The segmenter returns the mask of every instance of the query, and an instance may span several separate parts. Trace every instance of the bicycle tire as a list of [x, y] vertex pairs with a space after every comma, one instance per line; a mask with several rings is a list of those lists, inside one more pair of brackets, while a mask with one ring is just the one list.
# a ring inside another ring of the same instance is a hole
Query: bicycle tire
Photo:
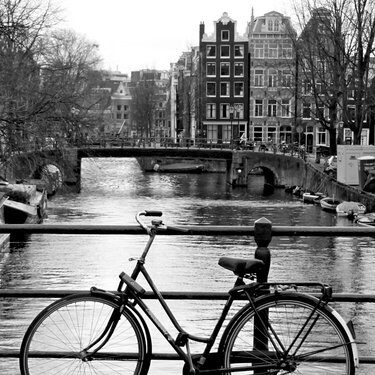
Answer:
[[[316, 307], [317, 298], [298, 293], [277, 293], [255, 299], [256, 310], [261, 313], [268, 311], [268, 318], [274, 334], [269, 327], [266, 334], [258, 330], [258, 345], [265, 345], [258, 350], [254, 350], [254, 325], [255, 315], [254, 311], [250, 304], [246, 305], [232, 318], [223, 334], [219, 349], [223, 359], [223, 368], [236, 368], [236, 374], [287, 374], [292, 373], [308, 375], [336, 374], [345, 375], [353, 375], [355, 371], [355, 360], [349, 336], [330, 306], [319, 306], [313, 314], [313, 319], [317, 318], [315, 325], [307, 325], [311, 330], [305, 340], [297, 339], [296, 343], [292, 344], [296, 334]], [[239, 367], [252, 366], [253, 370], [239, 370]], [[283, 347], [279, 343], [275, 344], [277, 335]], [[340, 362], [336, 363], [335, 359], [340, 358]], [[283, 363], [284, 368], [279, 364]]]
[[27, 330], [22, 341], [20, 355], [20, 369], [22, 375], [49, 375], [68, 374], [72, 375], [85, 374], [106, 374], [139, 375], [147, 374], [150, 363], [150, 359], [144, 330], [135, 314], [127, 307], [122, 311], [122, 315], [111, 338], [100, 351], [87, 361], [82, 359], [81, 352], [102, 333], [108, 321], [109, 317], [118, 305], [113, 299], [100, 296], [94, 296], [89, 293], [77, 295], [72, 295], [59, 300], [48, 306], [36, 317]]

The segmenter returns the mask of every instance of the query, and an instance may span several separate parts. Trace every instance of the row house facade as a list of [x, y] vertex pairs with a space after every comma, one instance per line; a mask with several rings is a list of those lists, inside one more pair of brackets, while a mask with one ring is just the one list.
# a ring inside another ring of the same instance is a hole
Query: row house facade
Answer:
[[291, 143], [295, 122], [295, 54], [291, 37], [294, 33], [290, 23], [290, 19], [277, 12], [269, 12], [263, 16], [255, 18], [252, 16], [248, 28], [250, 60], [250, 117], [249, 138], [257, 142], [267, 142], [275, 144], [282, 142]]
[[223, 13], [222, 17], [214, 23], [214, 32], [210, 35], [205, 34], [205, 25], [201, 23], [199, 32], [200, 42], [199, 46], [200, 60], [198, 73], [200, 90], [201, 95], [198, 114], [200, 123], [199, 134], [209, 142], [218, 143], [228, 143], [239, 138], [244, 134], [248, 136], [249, 114], [249, 86], [247, 69], [249, 65], [248, 40], [247, 35], [239, 35], [237, 31], [237, 23], [229, 17], [227, 13]]

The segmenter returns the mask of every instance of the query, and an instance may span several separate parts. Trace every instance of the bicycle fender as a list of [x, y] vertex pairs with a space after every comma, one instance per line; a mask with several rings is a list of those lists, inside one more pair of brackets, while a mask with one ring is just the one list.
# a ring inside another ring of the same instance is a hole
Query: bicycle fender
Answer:
[[[336, 310], [332, 309], [331, 313], [335, 316], [335, 317], [341, 324], [349, 338], [351, 347], [352, 349], [355, 366], [357, 369], [359, 366], [359, 355], [357, 345], [354, 337], [352, 332], [349, 328], [348, 325], [342, 317]], [[354, 326], [353, 329], [354, 331]]]
[[[141, 327], [144, 333], [147, 345], [146, 351], [148, 359], [148, 366], [150, 366], [151, 357], [152, 353], [152, 341], [150, 332], [148, 327], [144, 318], [138, 310], [133, 306], [131, 304], [125, 303], [124, 307], [127, 309], [128, 313], [132, 314], [135, 319]], [[112, 292], [94, 287], [90, 288], [90, 293], [105, 299], [113, 301], [118, 304], [121, 304], [121, 296]]]

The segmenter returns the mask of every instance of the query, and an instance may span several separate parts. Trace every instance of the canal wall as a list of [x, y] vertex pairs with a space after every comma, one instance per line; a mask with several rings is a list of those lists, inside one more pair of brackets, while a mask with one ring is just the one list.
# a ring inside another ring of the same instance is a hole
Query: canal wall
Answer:
[[356, 186], [350, 186], [339, 182], [323, 172], [312, 163], [305, 163], [305, 171], [301, 185], [304, 190], [314, 192], [320, 192], [328, 196], [337, 198], [342, 201], [351, 201], [360, 202], [366, 206], [367, 212], [375, 212], [375, 195], [361, 190]]

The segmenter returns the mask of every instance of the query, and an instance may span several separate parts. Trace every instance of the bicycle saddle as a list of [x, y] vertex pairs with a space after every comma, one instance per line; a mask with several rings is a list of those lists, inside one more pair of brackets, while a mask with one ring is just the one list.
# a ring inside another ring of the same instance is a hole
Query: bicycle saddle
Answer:
[[221, 257], [217, 263], [224, 268], [229, 270], [233, 272], [238, 276], [242, 277], [246, 274], [256, 273], [261, 270], [264, 266], [263, 261], [256, 259], [252, 259], [248, 260], [239, 258]]

